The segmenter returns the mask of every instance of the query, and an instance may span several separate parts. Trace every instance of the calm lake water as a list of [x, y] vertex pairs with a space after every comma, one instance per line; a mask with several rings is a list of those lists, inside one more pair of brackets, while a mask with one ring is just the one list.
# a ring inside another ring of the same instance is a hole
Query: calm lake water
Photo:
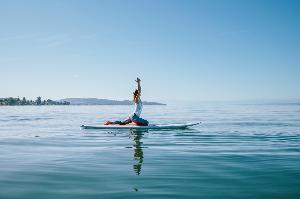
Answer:
[[118, 131], [88, 130], [80, 130], [80, 124], [97, 125], [108, 119], [118, 119], [126, 117], [133, 109], [129, 106], [58, 106], [38, 107], [34, 106], [18, 107], [0, 107], [0, 199], [18, 198], [42, 199], [111, 198], [187, 198], [247, 198], [251, 199], [284, 198], [300, 199], [300, 105], [294, 104], [212, 103], [200, 103], [192, 105], [144, 106], [143, 116], [153, 123], [177, 123], [201, 121], [201, 125], [185, 130], [134, 132], [127, 130]]

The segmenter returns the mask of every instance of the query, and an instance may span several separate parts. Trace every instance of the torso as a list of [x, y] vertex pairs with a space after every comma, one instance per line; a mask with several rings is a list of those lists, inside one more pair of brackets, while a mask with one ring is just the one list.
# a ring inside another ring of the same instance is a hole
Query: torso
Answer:
[[129, 116], [132, 117], [135, 113], [139, 118], [140, 116], [142, 111], [143, 105], [141, 99], [138, 99], [136, 103], [135, 101], [135, 107], [134, 112]]

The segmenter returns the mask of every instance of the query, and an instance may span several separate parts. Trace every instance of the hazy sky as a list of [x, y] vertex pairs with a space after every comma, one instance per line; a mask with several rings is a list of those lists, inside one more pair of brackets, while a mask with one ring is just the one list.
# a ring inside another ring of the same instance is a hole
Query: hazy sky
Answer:
[[282, 0], [241, 0], [237, 1], [189, 0], [133, 0], [81, 1], [69, 0], [29, 1], [0, 0], [0, 97], [21, 96], [32, 98], [39, 96], [56, 99], [68, 97], [92, 97], [118, 99], [130, 99], [135, 85], [134, 79], [137, 75], [142, 79], [143, 99], [150, 100], [222, 100], [300, 98], [300, 1]]

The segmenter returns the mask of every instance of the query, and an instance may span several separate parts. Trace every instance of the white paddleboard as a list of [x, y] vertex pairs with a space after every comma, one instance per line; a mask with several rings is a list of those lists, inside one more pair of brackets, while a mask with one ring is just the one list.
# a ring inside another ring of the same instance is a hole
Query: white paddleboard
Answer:
[[90, 126], [82, 125], [81, 128], [86, 129], [99, 129], [110, 130], [115, 129], [119, 130], [124, 129], [142, 129], [146, 130], [151, 129], [163, 130], [172, 129], [184, 129], [198, 124], [200, 123], [192, 123], [188, 124], [164, 124], [158, 125], [160, 124], [154, 125], [156, 124], [151, 124], [147, 126], [143, 126], [127, 125], [106, 125]]

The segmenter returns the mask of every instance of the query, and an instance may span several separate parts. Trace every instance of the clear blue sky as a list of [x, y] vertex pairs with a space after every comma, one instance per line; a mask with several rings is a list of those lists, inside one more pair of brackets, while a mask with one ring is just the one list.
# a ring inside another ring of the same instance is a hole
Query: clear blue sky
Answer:
[[0, 97], [21, 96], [32, 98], [39, 96], [56, 99], [67, 97], [92, 97], [118, 99], [130, 99], [135, 86], [134, 79], [138, 75], [142, 80], [144, 100], [220, 100], [300, 98], [300, 1], [294, 0], [253, 0], [249, 1], [179, 0], [136, 0], [78, 1], [72, 0], [28, 1], [0, 0]]

